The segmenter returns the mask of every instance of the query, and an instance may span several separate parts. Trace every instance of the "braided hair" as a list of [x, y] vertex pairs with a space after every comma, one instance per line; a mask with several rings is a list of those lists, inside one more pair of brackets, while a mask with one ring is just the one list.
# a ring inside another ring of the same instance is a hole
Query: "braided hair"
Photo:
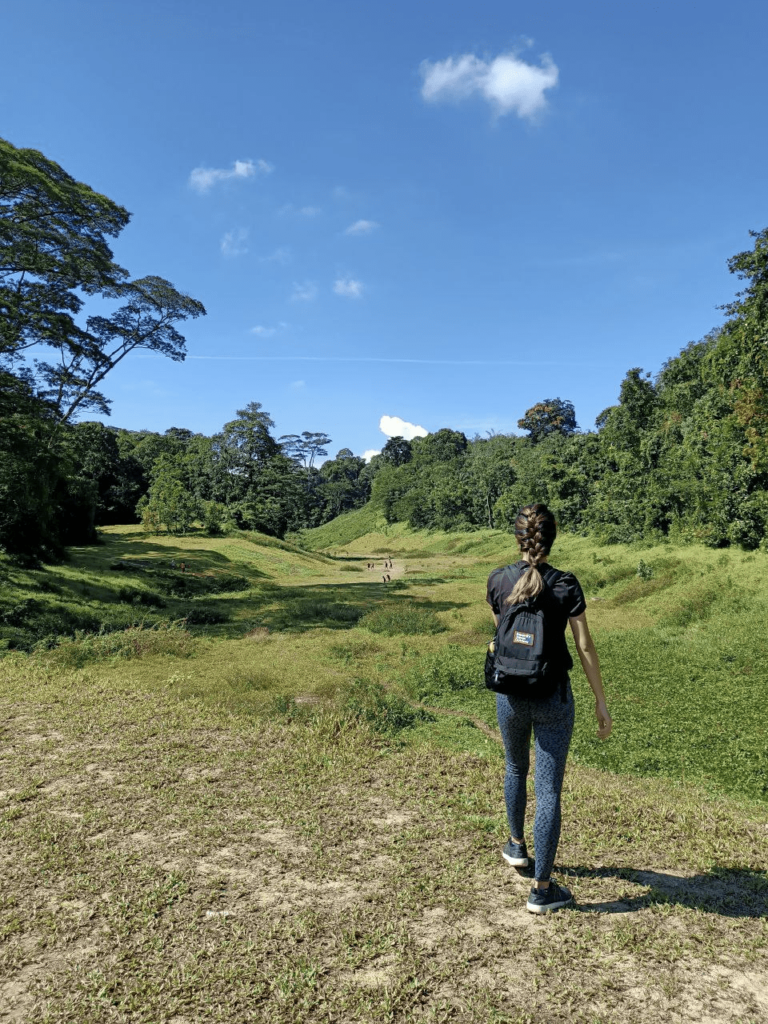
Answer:
[[505, 603], [518, 604], [539, 594], [544, 586], [543, 578], [538, 566], [546, 560], [556, 537], [557, 529], [554, 516], [544, 503], [536, 503], [520, 509], [515, 521], [515, 534], [521, 553], [527, 556], [529, 565], [518, 580]]

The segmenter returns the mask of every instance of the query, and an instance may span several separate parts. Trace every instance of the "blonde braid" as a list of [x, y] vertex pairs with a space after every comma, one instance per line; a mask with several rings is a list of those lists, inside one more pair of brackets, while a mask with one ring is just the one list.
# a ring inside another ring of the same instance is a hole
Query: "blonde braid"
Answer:
[[521, 509], [515, 521], [515, 533], [521, 553], [527, 556], [528, 566], [516, 583], [506, 602], [512, 604], [523, 603], [526, 599], [536, 597], [542, 590], [544, 586], [543, 578], [538, 566], [545, 561], [556, 535], [556, 525], [553, 516], [545, 504], [538, 503]]

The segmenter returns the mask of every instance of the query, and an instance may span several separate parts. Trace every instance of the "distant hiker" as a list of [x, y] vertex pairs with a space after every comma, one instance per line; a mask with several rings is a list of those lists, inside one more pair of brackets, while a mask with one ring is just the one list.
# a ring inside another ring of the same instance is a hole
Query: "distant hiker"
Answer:
[[391, 580], [391, 578], [389, 574], [387, 574], [386, 578], [387, 582], [390, 582]]
[[175, 569], [176, 567], [175, 559], [171, 559], [170, 566], [171, 564], [171, 568]]
[[186, 570], [185, 562], [181, 562], [180, 565], [181, 572], [184, 573]]
[[586, 620], [586, 604], [580, 584], [572, 573], [554, 569], [545, 562], [557, 534], [554, 516], [543, 503], [522, 507], [515, 521], [515, 534], [522, 558], [513, 564], [493, 571], [488, 578], [487, 593], [497, 631], [486, 661], [486, 686], [496, 691], [498, 720], [504, 744], [506, 765], [504, 791], [511, 838], [502, 850], [503, 859], [517, 868], [530, 865], [524, 837], [527, 780], [532, 730], [536, 749], [535, 776], [536, 809], [534, 825], [535, 871], [526, 909], [534, 913], [553, 911], [573, 901], [570, 890], [551, 879], [561, 828], [561, 792], [574, 721], [574, 700], [568, 673], [573, 664], [565, 640], [565, 627], [569, 623], [580, 659], [594, 696], [599, 739], [608, 739], [613, 723], [607, 708], [598, 659]]
[[387, 582], [387, 578], [386, 575], [383, 574], [382, 576], [382, 580], [385, 584]]

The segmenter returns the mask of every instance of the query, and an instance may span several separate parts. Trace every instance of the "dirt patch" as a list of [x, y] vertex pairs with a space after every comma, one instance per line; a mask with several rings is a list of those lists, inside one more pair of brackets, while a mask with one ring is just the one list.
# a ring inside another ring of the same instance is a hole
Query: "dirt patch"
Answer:
[[245, 634], [244, 639], [256, 642], [266, 640], [269, 636], [269, 629], [266, 627], [256, 627]]

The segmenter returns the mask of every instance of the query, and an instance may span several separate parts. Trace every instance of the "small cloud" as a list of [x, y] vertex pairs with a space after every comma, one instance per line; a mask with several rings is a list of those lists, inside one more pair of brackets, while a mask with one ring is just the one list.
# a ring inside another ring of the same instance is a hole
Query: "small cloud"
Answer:
[[224, 256], [231, 257], [242, 255], [247, 253], [248, 249], [245, 243], [248, 237], [248, 230], [241, 228], [233, 231], [226, 232], [221, 241], [220, 246], [221, 252]]
[[375, 230], [379, 225], [378, 223], [370, 220], [360, 219], [353, 223], [345, 230], [345, 234], [350, 235], [359, 235], [368, 234]]
[[363, 457], [366, 463], [369, 463], [373, 457], [380, 454], [380, 450], [375, 450], [371, 449], [363, 452]]
[[313, 281], [306, 281], [302, 283], [294, 282], [293, 289], [291, 295], [291, 301], [312, 301], [318, 296], [318, 287]]
[[357, 298], [361, 297], [364, 289], [364, 287], [361, 281], [347, 277], [338, 279], [334, 282], [333, 289], [334, 293], [340, 296], [346, 297]]
[[284, 266], [291, 262], [291, 250], [286, 246], [281, 246], [276, 249], [269, 255], [261, 258], [261, 262], [273, 263]]
[[314, 218], [322, 213], [322, 209], [319, 207], [308, 205], [297, 207], [292, 203], [287, 203], [278, 209], [278, 215], [295, 215], [310, 218]]
[[285, 321], [280, 321], [274, 326], [257, 325], [250, 329], [250, 332], [258, 337], [269, 338], [267, 337], [272, 337], [280, 331], [285, 330], [289, 325]]
[[292, 381], [290, 387], [294, 390], [301, 390], [305, 388], [306, 384], [304, 380]]
[[414, 438], [427, 436], [428, 431], [421, 426], [412, 424], [396, 416], [383, 415], [380, 420], [379, 428], [383, 433], [389, 437], [393, 437], [400, 436], [410, 441]]
[[421, 95], [427, 102], [456, 101], [478, 94], [494, 107], [499, 116], [514, 112], [521, 118], [532, 118], [547, 106], [545, 91], [554, 87], [558, 83], [559, 71], [549, 55], [542, 55], [540, 66], [527, 63], [513, 53], [506, 53], [488, 61], [480, 59], [473, 54], [465, 54], [436, 62], [424, 61], [420, 67], [423, 80]]
[[200, 167], [193, 169], [190, 174], [189, 183], [192, 188], [201, 193], [207, 192], [216, 184], [222, 181], [234, 179], [240, 179], [269, 174], [275, 169], [266, 161], [260, 159], [255, 162], [251, 160], [236, 160], [231, 170], [215, 168], [206, 168]]

